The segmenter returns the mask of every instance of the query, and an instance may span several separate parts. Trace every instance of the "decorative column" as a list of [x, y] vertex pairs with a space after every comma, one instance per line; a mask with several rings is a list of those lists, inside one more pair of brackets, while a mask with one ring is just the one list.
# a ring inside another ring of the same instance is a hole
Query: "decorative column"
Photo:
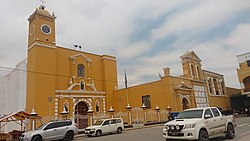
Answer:
[[87, 112], [88, 118], [88, 126], [92, 126], [94, 121], [93, 119], [93, 115], [94, 111], [90, 108]]
[[132, 125], [132, 116], [131, 112], [132, 106], [129, 105], [129, 103], [126, 107], [126, 110], [128, 114], [128, 125]]
[[61, 115], [62, 120], [67, 120], [68, 114], [68, 113], [65, 109], [64, 107], [64, 110], [60, 113]]
[[168, 112], [168, 120], [170, 120], [170, 116], [171, 108], [168, 104], [167, 110]]
[[143, 105], [140, 107], [143, 109], [144, 117], [144, 124], [147, 123], [147, 117], [146, 108], [147, 108], [143, 102]]
[[110, 113], [110, 118], [114, 118], [114, 113], [115, 111], [112, 107], [112, 105], [108, 111], [109, 115]]
[[160, 107], [157, 105], [156, 104], [155, 110], [157, 114], [157, 119], [159, 123], [161, 121], [160, 116]]
[[33, 107], [31, 114], [30, 112], [29, 116], [31, 121], [31, 130], [35, 130], [36, 126], [36, 119], [38, 115], [35, 111]]

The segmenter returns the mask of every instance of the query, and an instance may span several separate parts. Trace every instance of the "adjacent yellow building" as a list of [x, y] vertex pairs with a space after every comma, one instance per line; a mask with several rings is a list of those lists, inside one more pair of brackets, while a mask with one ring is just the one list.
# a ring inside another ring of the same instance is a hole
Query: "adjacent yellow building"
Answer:
[[220, 107], [224, 109], [230, 109], [229, 100], [226, 90], [223, 75], [216, 73], [204, 70], [202, 70], [201, 60], [193, 51], [189, 51], [180, 57], [182, 60], [183, 72], [183, 76], [171, 76], [170, 72], [170, 68], [163, 68], [164, 76], [162, 76], [160, 80], [136, 86], [131, 87], [126, 89], [122, 89], [114, 91], [114, 101], [119, 101], [114, 105], [115, 109], [120, 110], [128, 104], [135, 107], [140, 107], [144, 104], [148, 109], [150, 109], [158, 107], [162, 109], [166, 109], [171, 108], [172, 111], [181, 111], [188, 108], [200, 107], [215, 106]]
[[238, 61], [239, 65], [239, 68], [237, 70], [238, 77], [241, 87], [241, 93], [244, 95], [249, 95], [250, 97], [250, 52], [246, 53], [245, 53], [237, 56]]
[[125, 112], [127, 106], [138, 107], [140, 112], [140, 107], [144, 106], [149, 110], [159, 109], [164, 110], [181, 111], [184, 109], [196, 107], [217, 106], [226, 109], [230, 109], [229, 100], [226, 90], [223, 75], [208, 71], [202, 69], [201, 59], [192, 51], [188, 51], [180, 57], [183, 68], [183, 76], [171, 76], [170, 72], [170, 68], [164, 68], [164, 76], [161, 77], [160, 80], [123, 89], [117, 89], [117, 74], [116, 57], [108, 55], [99, 55], [62, 47], [56, 45], [55, 22], [56, 17], [54, 13], [50, 14], [44, 6], [40, 6], [28, 19], [29, 23], [28, 48], [27, 69], [27, 90], [26, 111], [31, 112], [33, 108], [42, 118], [51, 117], [59, 118], [62, 111], [68, 112], [70, 117], [73, 117], [80, 128], [85, 128], [89, 122], [87, 116], [88, 112], [94, 112], [95, 115], [101, 114], [105, 116], [110, 109], [116, 112]]

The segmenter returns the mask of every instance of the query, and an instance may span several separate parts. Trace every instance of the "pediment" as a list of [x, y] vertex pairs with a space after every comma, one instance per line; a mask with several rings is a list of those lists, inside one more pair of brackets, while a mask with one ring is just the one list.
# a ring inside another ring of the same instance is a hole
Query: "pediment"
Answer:
[[187, 85], [183, 83], [175, 87], [176, 90], [189, 90], [187, 91], [193, 90], [192, 86]]
[[187, 52], [183, 54], [180, 58], [183, 59], [190, 59], [195, 60], [200, 62], [201, 60], [194, 51], [187, 51]]
[[91, 62], [93, 60], [89, 58], [85, 55], [81, 53], [77, 54], [69, 57], [71, 58], [69, 59], [74, 59], [74, 60], [78, 58], [79, 57], [80, 57], [84, 58], [87, 62]]

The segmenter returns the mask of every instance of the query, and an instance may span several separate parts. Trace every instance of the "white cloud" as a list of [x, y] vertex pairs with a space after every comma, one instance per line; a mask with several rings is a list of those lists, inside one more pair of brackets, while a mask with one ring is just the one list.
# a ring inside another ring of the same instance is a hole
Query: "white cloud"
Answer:
[[[180, 58], [179, 57], [188, 50], [194, 50], [202, 60], [203, 66], [206, 69], [225, 74], [226, 83], [233, 87], [238, 85], [236, 73], [237, 62], [236, 55], [249, 51], [250, 21], [239, 21], [235, 22], [235, 29], [228, 29], [230, 34], [223, 37], [214, 35], [210, 33], [215, 38], [208, 37], [202, 41], [195, 38], [201, 33], [205, 34], [215, 27], [230, 24], [230, 20], [240, 18], [235, 15], [242, 13], [248, 14], [250, 7], [250, 0], [244, 0], [240, 1], [236, 0], [211, 0], [207, 1], [191, 0], [127, 0], [117, 0], [113, 1], [109, 0], [75, 0], [69, 2], [65, 0], [56, 0], [52, 1], [46, 1], [46, 7], [50, 12], [54, 12], [58, 18], [56, 20], [57, 44], [73, 49], [73, 44], [77, 44], [82, 45], [84, 51], [100, 54], [108, 54], [116, 56], [120, 62], [118, 64], [119, 81], [123, 82], [124, 74], [123, 70], [127, 68], [128, 72], [129, 82], [138, 84], [144, 82], [143, 76], [152, 76], [152, 80], [157, 80], [158, 73], [165, 67], [170, 67], [172, 75], [181, 75], [182, 71]], [[6, 1], [1, 0], [5, 5], [1, 7], [0, 40], [1, 45], [0, 60], [0, 65], [4, 66], [13, 67], [26, 57], [27, 47], [27, 41], [28, 17], [40, 3], [37, 1], [20, 1], [16, 0]], [[155, 21], [159, 19], [163, 22], [149, 30], [151, 34], [149, 38], [136, 41], [130, 42], [131, 35], [139, 25], [138, 19], [142, 19], [142, 21]], [[163, 45], [162, 48], [155, 51], [155, 44], [169, 35], [175, 35], [171, 45]]]
[[244, 1], [238, 2], [237, 0], [233, 0], [229, 2], [227, 1], [229, 0], [223, 0], [219, 1], [213, 0], [215, 1], [202, 1], [202, 3], [194, 5], [188, 9], [184, 11], [180, 11], [179, 13], [174, 14], [168, 19], [166, 21], [161, 27], [157, 29], [152, 32], [154, 41], [159, 39], [173, 34], [176, 35], [180, 36], [183, 34], [190, 34], [190, 35], [194, 34], [198, 32], [204, 32], [214, 27], [215, 26], [222, 24], [230, 18], [231, 18], [240, 11], [250, 8], [250, 1]]

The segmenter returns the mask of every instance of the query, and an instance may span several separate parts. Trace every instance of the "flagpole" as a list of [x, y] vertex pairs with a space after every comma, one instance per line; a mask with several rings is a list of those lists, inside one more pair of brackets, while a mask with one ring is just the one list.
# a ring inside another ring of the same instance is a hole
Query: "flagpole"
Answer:
[[125, 83], [126, 93], [127, 101], [127, 105], [129, 105], [129, 100], [128, 93], [127, 80], [126, 70], [124, 71], [125, 73]]

